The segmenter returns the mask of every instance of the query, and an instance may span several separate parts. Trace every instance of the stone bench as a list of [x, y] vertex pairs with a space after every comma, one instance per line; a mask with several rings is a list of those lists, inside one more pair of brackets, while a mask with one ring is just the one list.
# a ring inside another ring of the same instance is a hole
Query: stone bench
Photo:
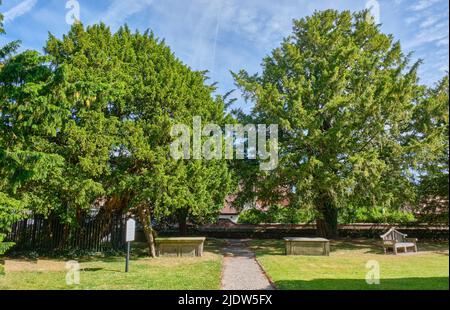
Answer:
[[300, 255], [323, 256], [330, 256], [330, 241], [326, 239], [320, 238], [284, 238], [286, 249], [286, 255]]
[[156, 246], [157, 256], [172, 257], [201, 257], [203, 254], [203, 249], [206, 238], [202, 237], [181, 237], [179, 238], [156, 238], [155, 242]]

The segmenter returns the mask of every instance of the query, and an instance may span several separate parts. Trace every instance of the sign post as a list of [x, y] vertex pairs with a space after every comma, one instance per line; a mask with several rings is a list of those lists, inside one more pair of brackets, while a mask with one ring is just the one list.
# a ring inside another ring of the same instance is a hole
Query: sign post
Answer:
[[131, 242], [135, 240], [135, 233], [136, 223], [134, 219], [129, 219], [126, 224], [126, 234], [127, 250], [126, 261], [125, 272], [129, 272], [129, 262], [131, 247]]

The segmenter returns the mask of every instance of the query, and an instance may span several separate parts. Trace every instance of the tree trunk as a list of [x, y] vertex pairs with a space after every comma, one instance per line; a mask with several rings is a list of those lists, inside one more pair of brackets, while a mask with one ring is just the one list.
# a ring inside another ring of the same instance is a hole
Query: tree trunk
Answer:
[[179, 233], [181, 236], [185, 236], [188, 234], [187, 227], [187, 212], [183, 211], [185, 210], [180, 210], [177, 215], [179, 227]]
[[[110, 233], [113, 222], [112, 221], [115, 215], [122, 215], [127, 208], [129, 204], [130, 199], [128, 194], [120, 196], [114, 196], [107, 198], [102, 206], [101, 206], [99, 211], [95, 218], [96, 225], [100, 225], [100, 229], [94, 232], [97, 239], [102, 239]], [[103, 200], [99, 201], [103, 203]]]
[[149, 208], [143, 205], [138, 207], [138, 212], [141, 224], [143, 225], [144, 234], [146, 238], [148, 244], [149, 250], [149, 254], [152, 258], [156, 257], [155, 239], [154, 236], [155, 232], [152, 227], [151, 220], [151, 216]]
[[316, 221], [317, 227], [317, 234], [321, 237], [331, 239], [338, 237], [338, 210], [329, 200], [325, 200], [320, 203], [319, 208], [319, 217]]

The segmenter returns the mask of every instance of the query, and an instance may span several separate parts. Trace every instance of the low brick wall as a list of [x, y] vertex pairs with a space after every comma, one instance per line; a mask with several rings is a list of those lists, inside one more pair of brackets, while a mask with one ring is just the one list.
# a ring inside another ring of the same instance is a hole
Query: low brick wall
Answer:
[[[243, 238], [266, 239], [281, 239], [287, 237], [317, 237], [315, 225], [238, 225], [227, 227], [214, 227], [213, 225], [189, 229], [189, 235], [196, 236], [203, 236], [213, 238], [218, 238], [239, 239]], [[402, 232], [408, 234], [409, 237], [414, 238], [436, 240], [449, 240], [449, 227], [444, 225], [420, 225], [408, 226], [396, 225], [374, 224], [354, 224], [350, 225], [339, 225], [339, 236], [345, 238], [377, 238], [392, 227], [395, 227]], [[160, 232], [160, 236], [179, 236], [178, 231], [174, 230]]]

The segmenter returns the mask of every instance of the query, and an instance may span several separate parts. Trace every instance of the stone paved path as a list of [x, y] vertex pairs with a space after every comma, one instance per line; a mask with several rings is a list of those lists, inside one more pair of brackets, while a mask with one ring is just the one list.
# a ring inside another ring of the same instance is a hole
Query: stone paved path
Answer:
[[269, 281], [256, 261], [254, 253], [249, 249], [245, 241], [246, 240], [228, 240], [228, 245], [223, 249], [225, 257], [224, 258], [224, 264], [222, 278], [222, 290], [272, 290], [274, 289]]

